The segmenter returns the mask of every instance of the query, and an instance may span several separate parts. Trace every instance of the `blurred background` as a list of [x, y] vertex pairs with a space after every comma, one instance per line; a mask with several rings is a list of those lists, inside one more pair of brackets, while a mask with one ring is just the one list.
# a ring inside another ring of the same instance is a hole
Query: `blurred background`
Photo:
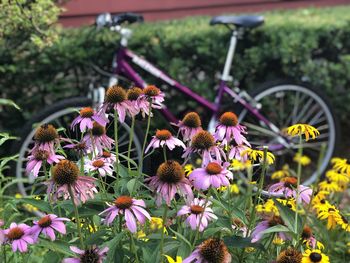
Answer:
[[[265, 16], [265, 24], [249, 33], [239, 43], [233, 67], [236, 79], [240, 80], [241, 86], [252, 92], [259, 83], [278, 78], [288, 78], [305, 81], [315, 88], [323, 91], [331, 101], [340, 120], [344, 137], [340, 153], [345, 157], [349, 144], [346, 131], [350, 128], [349, 121], [350, 113], [350, 0], [190, 0], [182, 1], [168, 0], [126, 1], [98, 0], [65, 0], [11, 1], [5, 0], [0, 3], [0, 97], [14, 100], [22, 109], [21, 111], [8, 107], [0, 107], [0, 130], [18, 135], [25, 124], [35, 114], [42, 111], [45, 107], [64, 98], [85, 95], [92, 80], [97, 85], [107, 85], [106, 81], [90, 68], [91, 61], [108, 71], [110, 67], [114, 52], [118, 45], [119, 35], [108, 30], [96, 30], [94, 22], [97, 15], [104, 12], [116, 13], [127, 12], [136, 12], [145, 16], [145, 23], [132, 25], [133, 37], [130, 41], [130, 48], [165, 70], [176, 79], [209, 99], [213, 99], [214, 88], [218, 81], [217, 77], [223, 65], [230, 35], [224, 27], [209, 27], [210, 16], [224, 14], [260, 13]], [[173, 99], [166, 102], [181, 112], [189, 107], [179, 95], [169, 91]], [[156, 79], [146, 79], [150, 83], [158, 84]]]

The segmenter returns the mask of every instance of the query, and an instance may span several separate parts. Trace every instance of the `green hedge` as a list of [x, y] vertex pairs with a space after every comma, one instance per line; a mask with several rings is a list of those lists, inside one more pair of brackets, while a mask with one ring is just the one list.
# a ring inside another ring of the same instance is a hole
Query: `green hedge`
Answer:
[[[350, 16], [350, 6], [335, 8], [272, 12], [266, 14], [266, 24], [258, 29], [248, 33], [239, 44], [233, 67], [236, 78], [242, 80], [242, 85], [252, 89], [257, 84], [270, 79], [288, 77], [296, 79], [306, 79], [316, 88], [324, 90], [331, 99], [344, 122], [350, 113]], [[62, 98], [83, 94], [92, 72], [88, 65], [89, 61], [108, 67], [111, 62], [111, 56], [118, 43], [118, 34], [106, 30], [98, 32], [91, 27], [78, 29], [63, 30], [60, 41], [52, 47], [39, 51], [31, 43], [23, 43], [18, 47], [7, 47], [0, 44], [0, 77], [1, 97], [11, 98], [23, 108], [22, 114], [12, 111], [1, 111], [1, 129], [12, 129], [18, 127], [35, 112], [40, 111], [45, 105], [50, 104]], [[229, 39], [229, 33], [225, 27], [219, 26], [212, 27], [208, 25], [209, 17], [198, 17], [174, 21], [133, 25], [135, 35], [130, 42], [131, 49], [145, 56], [185, 84], [211, 99], [217, 82], [216, 74], [221, 71]]]

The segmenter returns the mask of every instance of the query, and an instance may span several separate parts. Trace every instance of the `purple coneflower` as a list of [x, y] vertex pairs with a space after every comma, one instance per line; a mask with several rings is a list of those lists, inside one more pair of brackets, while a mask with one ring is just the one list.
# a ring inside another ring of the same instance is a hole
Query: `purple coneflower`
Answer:
[[38, 177], [39, 171], [43, 163], [43, 162], [47, 162], [49, 164], [57, 163], [61, 160], [59, 159], [64, 159], [64, 157], [60, 155], [57, 155], [54, 153], [39, 149], [35, 149], [35, 151], [31, 151], [31, 155], [28, 156], [28, 161], [26, 167], [26, 171], [28, 174], [32, 173], [35, 178]]
[[184, 142], [191, 141], [192, 137], [200, 131], [202, 130], [201, 124], [201, 120], [199, 116], [196, 112], [188, 112], [184, 117], [177, 125], [179, 128], [179, 130], [182, 135]]
[[43, 150], [53, 154], [55, 153], [55, 143], [57, 143], [59, 137], [57, 131], [53, 125], [49, 124], [42, 124], [36, 131], [34, 137], [35, 144], [33, 148], [30, 153], [35, 152], [38, 150]]
[[[274, 215], [268, 219], [264, 220], [257, 224], [257, 225], [253, 231], [251, 237], [251, 242], [254, 243], [260, 240], [263, 235], [263, 231], [271, 227], [278, 225], [284, 225], [284, 223], [281, 217], [277, 216]], [[278, 232], [277, 235], [280, 239], [285, 240], [287, 239], [285, 232]]]
[[[214, 138], [208, 131], [202, 130], [192, 137], [191, 144], [185, 151], [182, 157], [184, 158], [189, 156], [193, 153], [197, 153], [201, 155], [202, 155], [202, 159], [203, 165], [204, 165], [214, 160], [221, 161], [223, 156], [223, 158], [225, 158], [225, 154], [222, 149], [215, 144], [215, 140]], [[212, 159], [214, 155], [215, 159]]]
[[183, 206], [183, 207], [178, 211], [177, 216], [187, 215], [186, 223], [190, 226], [192, 230], [196, 230], [198, 226], [199, 231], [202, 232], [208, 226], [208, 222], [212, 220], [217, 219], [217, 217], [213, 212], [213, 210], [209, 207], [212, 203], [203, 199], [200, 199], [196, 198], [188, 205]]
[[105, 127], [95, 122], [94, 121], [92, 131], [91, 129], [92, 137], [90, 134], [86, 134], [83, 139], [83, 142], [85, 142], [86, 146], [92, 151], [90, 152], [94, 151], [93, 147], [96, 147], [95, 148], [99, 154], [103, 153], [104, 149], [106, 149], [110, 150], [114, 144], [114, 140], [110, 138], [106, 135], [106, 131]]
[[107, 151], [103, 151], [102, 155], [100, 156], [100, 160], [101, 159], [105, 162], [112, 164], [114, 164], [116, 161], [116, 155], [112, 153]]
[[111, 163], [105, 162], [105, 161], [101, 159], [96, 159], [98, 160], [94, 160], [88, 161], [89, 162], [85, 165], [85, 169], [89, 172], [93, 172], [96, 171], [98, 174], [102, 176], [111, 175], [113, 174], [113, 166]]
[[232, 258], [226, 246], [222, 240], [221, 239], [213, 238], [209, 238], [201, 243], [191, 254], [191, 255], [183, 260], [182, 263], [189, 263], [193, 262], [198, 263], [207, 263], [211, 262], [220, 263], [231, 263], [232, 259]]
[[[2, 245], [4, 243], [5, 239], [5, 235], [3, 229], [0, 229], [0, 245]], [[0, 226], [1, 228], [4, 224], [4, 221], [0, 219]]]
[[143, 95], [140, 96], [138, 100], [139, 106], [142, 113], [142, 116], [145, 116], [145, 114], [149, 115], [151, 114], [150, 109], [150, 107], [155, 109], [159, 109], [162, 108], [162, 103], [164, 100], [164, 93], [154, 85], [150, 85], [143, 89]]
[[76, 152], [79, 156], [86, 155], [88, 154], [89, 150], [86, 144], [83, 139], [81, 142], [65, 138], [61, 138], [61, 142], [62, 141], [66, 143], [69, 143], [62, 147], [64, 148], [71, 149]]
[[56, 238], [54, 230], [62, 234], [66, 234], [66, 227], [64, 223], [62, 222], [67, 221], [71, 221], [67, 218], [60, 218], [53, 214], [48, 214], [37, 221], [33, 221], [34, 225], [31, 229], [31, 233], [33, 236], [33, 240], [37, 241], [39, 234], [42, 233], [47, 237], [49, 237], [51, 241], [54, 241]]
[[70, 250], [77, 254], [78, 254], [78, 258], [69, 258], [63, 259], [62, 263], [102, 263], [106, 257], [109, 249], [108, 247], [102, 248], [104, 249], [100, 249], [95, 245], [85, 250], [82, 250], [77, 247], [73, 246], [70, 246]]
[[51, 195], [52, 193], [52, 198], [55, 202], [60, 196], [66, 199], [70, 199], [69, 188], [70, 188], [74, 196], [74, 201], [77, 205], [80, 201], [84, 203], [89, 199], [94, 197], [94, 193], [98, 193], [94, 183], [96, 179], [91, 177], [85, 176], [79, 176], [80, 172], [78, 166], [74, 162], [67, 160], [62, 160], [52, 168], [52, 176], [51, 180], [45, 183], [48, 187], [47, 194], [51, 200]]
[[113, 202], [115, 203], [98, 215], [106, 214], [106, 218], [103, 221], [107, 224], [105, 225], [110, 225], [116, 216], [123, 215], [124, 213], [127, 228], [134, 234], [137, 230], [137, 220], [143, 225], [145, 223], [146, 219], [151, 220], [149, 213], [144, 209], [146, 206], [144, 201], [131, 198], [130, 196], [120, 196]]
[[137, 115], [140, 111], [140, 100], [143, 93], [142, 89], [137, 87], [132, 87], [134, 88], [128, 89], [127, 94], [127, 100], [126, 102], [128, 106], [129, 114], [133, 117]]
[[86, 107], [81, 109], [79, 113], [80, 115], [74, 119], [72, 123], [71, 122], [71, 127], [74, 131], [76, 127], [79, 123], [80, 131], [84, 132], [88, 129], [92, 129], [93, 127], [93, 122], [95, 121], [99, 124], [103, 126], [107, 125], [108, 119], [101, 116], [96, 113], [93, 108], [89, 107]]
[[313, 249], [315, 249], [317, 244], [317, 241], [313, 235], [312, 232], [311, 228], [308, 226], [304, 226], [301, 236], [303, 243], [305, 243], [310, 247]]
[[191, 187], [190, 181], [185, 177], [184, 171], [181, 165], [177, 162], [172, 160], [168, 160], [160, 165], [157, 170], [156, 176], [149, 177], [144, 181], [149, 182], [150, 188], [156, 192], [156, 203], [159, 207], [162, 202], [163, 198], [168, 206], [171, 202], [177, 192], [189, 200], [193, 200], [193, 193]]
[[104, 116], [108, 110], [112, 108], [117, 111], [119, 120], [122, 124], [125, 120], [126, 114], [129, 109], [129, 105], [127, 103], [127, 97], [125, 89], [121, 87], [116, 85], [108, 88], [106, 93], [105, 96], [105, 100], [102, 106], [99, 111], [100, 115]]
[[215, 133], [214, 136], [217, 141], [221, 141], [223, 145], [227, 145], [233, 140], [235, 141], [237, 145], [241, 145], [244, 144], [250, 147], [250, 145], [246, 139], [242, 134], [242, 133], [246, 134], [246, 127], [238, 123], [238, 120], [237, 115], [231, 112], [224, 112], [219, 119], [219, 123], [216, 127]]
[[27, 251], [27, 245], [29, 244], [33, 244], [35, 243], [31, 234], [31, 228], [27, 225], [22, 223], [22, 224], [11, 223], [9, 229], [5, 229], [4, 232], [5, 238], [5, 242], [11, 244], [13, 252], [15, 252], [18, 250], [23, 253]]
[[229, 163], [225, 163], [221, 165], [217, 162], [209, 162], [205, 168], [198, 168], [192, 171], [189, 176], [189, 180], [192, 182], [194, 187], [198, 190], [207, 190], [211, 186], [215, 188], [218, 188], [222, 186], [230, 186], [229, 179], [233, 179], [233, 175], [227, 168], [229, 165]]
[[146, 154], [148, 152], [150, 148], [157, 149], [155, 148], [163, 147], [164, 145], [168, 147], [170, 151], [174, 149], [177, 146], [183, 147], [185, 149], [186, 147], [184, 143], [180, 140], [174, 137], [171, 132], [165, 129], [161, 130], [157, 130], [156, 132], [156, 135], [154, 136], [153, 137], [145, 151]]
[[236, 145], [231, 147], [228, 156], [229, 160], [235, 159], [238, 160], [242, 162], [244, 162], [248, 160], [248, 156], [244, 154], [242, 156], [242, 152], [243, 152], [249, 148], [250, 147], [248, 147], [244, 145]]
[[[293, 177], [286, 177], [281, 179], [281, 182], [274, 184], [269, 187], [268, 191], [273, 194], [282, 194], [287, 198], [288, 198], [292, 197], [297, 198], [297, 178]], [[299, 192], [299, 197], [297, 201], [298, 202], [304, 201], [307, 205], [310, 201], [312, 193], [312, 189], [308, 187], [301, 185], [300, 184], [298, 188]]]

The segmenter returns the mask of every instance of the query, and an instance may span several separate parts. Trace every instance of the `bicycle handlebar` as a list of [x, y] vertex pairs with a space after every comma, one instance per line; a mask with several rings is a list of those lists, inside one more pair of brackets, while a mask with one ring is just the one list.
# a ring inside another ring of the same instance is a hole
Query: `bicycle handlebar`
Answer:
[[144, 20], [143, 16], [139, 14], [128, 12], [127, 13], [115, 14], [115, 15], [108, 13], [103, 13], [97, 16], [96, 20], [96, 24], [97, 28], [108, 27], [118, 26], [126, 22], [130, 24], [137, 22], [143, 22]]

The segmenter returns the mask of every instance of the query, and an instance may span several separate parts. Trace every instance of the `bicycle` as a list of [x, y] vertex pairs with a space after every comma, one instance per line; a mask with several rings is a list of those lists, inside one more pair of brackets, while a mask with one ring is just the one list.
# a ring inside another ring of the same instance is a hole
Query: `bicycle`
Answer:
[[[105, 72], [96, 66], [92, 66], [98, 73], [109, 77], [109, 86], [117, 84], [120, 79], [128, 81], [139, 87], [144, 87], [148, 84], [141, 78], [132, 66], [134, 64], [140, 67], [151, 75], [161, 80], [211, 112], [211, 116], [208, 127], [210, 131], [214, 129], [219, 113], [227, 109], [223, 102], [224, 95], [229, 98], [229, 106], [240, 105], [242, 109], [239, 114], [239, 120], [248, 127], [249, 134], [248, 138], [253, 147], [265, 145], [284, 163], [291, 160], [300, 146], [298, 140], [286, 137], [282, 129], [296, 123], [308, 123], [315, 126], [320, 130], [321, 134], [317, 142], [303, 142], [304, 152], [312, 158], [316, 163], [320, 156], [322, 145], [326, 146], [319, 171], [311, 167], [311, 175], [304, 180], [303, 184], [308, 185], [315, 181], [319, 173], [323, 173], [335, 149], [339, 135], [339, 129], [336, 117], [328, 101], [322, 93], [302, 84], [295, 82], [280, 80], [263, 84], [250, 95], [236, 85], [231, 89], [227, 84], [234, 79], [230, 75], [231, 67], [238, 39], [242, 38], [248, 29], [253, 29], [263, 24], [265, 19], [261, 16], [218, 16], [211, 19], [210, 25], [225, 25], [231, 32], [231, 37], [225, 62], [214, 103], [207, 100], [187, 87], [182, 85], [142, 57], [137, 55], [127, 48], [128, 42], [132, 36], [132, 30], [124, 26], [126, 22], [130, 24], [143, 21], [143, 16], [132, 13], [126, 13], [115, 15], [104, 13], [97, 17], [96, 24], [98, 28], [106, 27], [120, 34], [120, 47], [115, 53], [112, 66], [112, 73]], [[16, 165], [16, 174], [17, 178], [25, 177], [25, 160], [26, 154], [30, 148], [35, 131], [33, 124], [51, 123], [66, 127], [76, 115], [76, 108], [84, 107], [98, 104], [103, 102], [105, 87], [99, 87], [95, 88], [91, 83], [88, 95], [84, 97], [66, 99], [48, 107], [38, 115], [34, 116], [23, 131], [19, 145], [19, 159]], [[138, 132], [133, 140], [134, 158], [139, 158], [141, 154], [141, 147], [142, 135]], [[179, 121], [168, 108], [159, 110], [168, 122], [175, 123]], [[126, 123], [119, 127], [125, 131], [118, 133], [127, 136], [130, 126]], [[27, 187], [19, 182], [18, 188], [23, 195], [27, 195]], [[123, 143], [118, 146], [123, 148]]]

